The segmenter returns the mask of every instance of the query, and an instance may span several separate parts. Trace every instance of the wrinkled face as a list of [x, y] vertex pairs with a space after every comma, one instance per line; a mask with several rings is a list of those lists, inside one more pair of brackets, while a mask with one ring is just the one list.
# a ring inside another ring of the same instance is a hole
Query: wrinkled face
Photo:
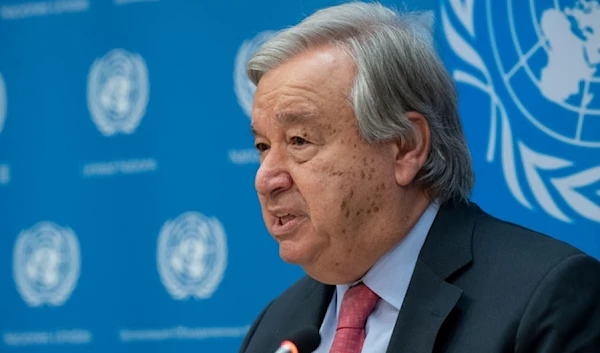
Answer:
[[399, 217], [393, 205], [399, 204], [394, 173], [394, 144], [369, 145], [360, 137], [356, 119], [348, 99], [355, 75], [355, 67], [350, 57], [338, 48], [320, 47], [302, 54], [264, 75], [257, 86], [252, 115], [252, 128], [255, 135], [255, 144], [261, 155], [261, 162], [255, 182], [265, 222], [270, 234], [280, 243], [280, 255], [284, 261], [301, 265], [308, 274], [326, 283], [341, 283], [352, 281], [363, 274], [374, 261], [378, 240], [394, 231], [390, 226], [390, 217]]

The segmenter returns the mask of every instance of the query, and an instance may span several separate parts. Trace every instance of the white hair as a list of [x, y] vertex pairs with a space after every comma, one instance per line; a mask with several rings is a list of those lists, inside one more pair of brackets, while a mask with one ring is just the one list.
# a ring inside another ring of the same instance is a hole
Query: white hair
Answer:
[[297, 25], [279, 32], [256, 51], [247, 64], [248, 77], [257, 85], [263, 75], [299, 54], [320, 45], [336, 45], [345, 50], [353, 59], [357, 68], [357, 72], [350, 97], [361, 135], [367, 142], [372, 143], [395, 139], [409, 145], [415, 142], [415, 129], [404, 113], [412, 111], [419, 112], [427, 119], [431, 134], [431, 148], [425, 164], [415, 180], [434, 197], [439, 198], [444, 202], [467, 200], [475, 182], [469, 150], [463, 133], [457, 106], [457, 95], [454, 83], [435, 51], [432, 36], [431, 22], [421, 13], [411, 12], [401, 13], [376, 3], [353, 2], [320, 10]]

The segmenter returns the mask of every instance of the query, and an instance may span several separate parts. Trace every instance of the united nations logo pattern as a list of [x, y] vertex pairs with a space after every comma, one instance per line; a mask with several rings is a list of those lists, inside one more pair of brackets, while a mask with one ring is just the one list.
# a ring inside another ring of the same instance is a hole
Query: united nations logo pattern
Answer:
[[596, 0], [547, 0], [509, 1], [498, 3], [487, 0], [444, 0], [441, 10], [443, 29], [451, 49], [462, 62], [452, 69], [455, 80], [479, 90], [490, 97], [490, 127], [486, 158], [489, 163], [498, 162], [509, 190], [519, 203], [529, 209], [541, 208], [547, 214], [563, 222], [572, 223], [579, 217], [595, 222], [600, 222], [600, 108], [600, 3]]
[[225, 233], [222, 224], [215, 218], [209, 218], [200, 213], [191, 211], [178, 216], [176, 219], [167, 221], [162, 228], [158, 239], [157, 258], [158, 270], [162, 283], [174, 299], [182, 300], [192, 296], [199, 299], [209, 298], [221, 282], [227, 263], [227, 247]]
[[70, 228], [62, 227], [51, 222], [41, 222], [28, 229], [22, 231], [18, 236], [14, 247], [13, 264], [13, 273], [17, 289], [25, 302], [33, 308], [45, 304], [56, 306], [61, 306], [69, 298], [77, 283], [80, 273], [80, 251], [78, 241], [74, 233]]
[[142, 57], [138, 54], [133, 54], [121, 49], [114, 49], [101, 58], [94, 61], [88, 76], [87, 93], [88, 108], [93, 121], [104, 136], [110, 136], [118, 133], [125, 134], [132, 134], [137, 128], [145, 114], [149, 98], [149, 81], [147, 67]]
[[260, 33], [253, 38], [249, 40], [244, 41], [238, 50], [235, 61], [234, 78], [234, 87], [238, 102], [246, 115], [250, 118], [253, 103], [253, 99], [256, 87], [247, 76], [246, 71], [246, 66], [250, 58], [259, 47], [276, 33], [273, 31], [265, 31]]
[[6, 116], [7, 103], [6, 92], [6, 88], [4, 82], [3, 76], [0, 73], [0, 132], [1, 134], [4, 124], [4, 123]]

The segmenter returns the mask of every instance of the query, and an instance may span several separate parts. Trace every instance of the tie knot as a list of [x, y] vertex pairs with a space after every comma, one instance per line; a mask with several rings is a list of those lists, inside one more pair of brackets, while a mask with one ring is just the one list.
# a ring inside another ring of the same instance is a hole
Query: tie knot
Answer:
[[344, 295], [340, 311], [340, 315], [337, 329], [346, 328], [364, 328], [366, 322], [368, 317], [374, 309], [380, 297], [369, 288], [362, 282], [348, 289]]

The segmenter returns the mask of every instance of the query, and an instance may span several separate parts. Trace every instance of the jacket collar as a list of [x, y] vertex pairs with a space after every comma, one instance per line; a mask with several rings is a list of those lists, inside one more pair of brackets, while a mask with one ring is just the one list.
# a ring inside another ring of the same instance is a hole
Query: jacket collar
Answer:
[[387, 353], [398, 352], [431, 353], [441, 326], [456, 305], [462, 294], [462, 289], [446, 281], [472, 262], [472, 238], [475, 220], [476, 206], [463, 204], [461, 205], [448, 205], [441, 208], [432, 226], [419, 256], [408, 291], [396, 322]]

